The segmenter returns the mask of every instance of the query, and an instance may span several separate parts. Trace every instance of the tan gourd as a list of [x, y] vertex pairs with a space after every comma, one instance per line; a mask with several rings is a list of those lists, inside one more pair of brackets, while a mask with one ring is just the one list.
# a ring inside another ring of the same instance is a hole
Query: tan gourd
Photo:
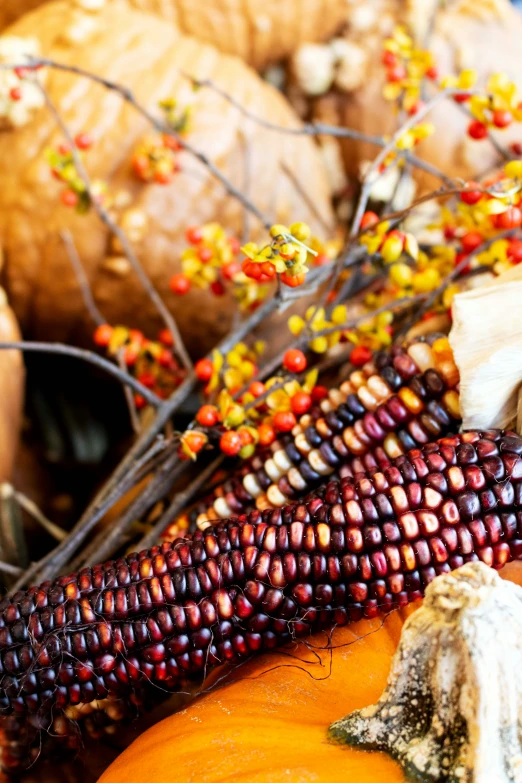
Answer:
[[[393, 104], [382, 97], [385, 70], [381, 64], [382, 41], [398, 23], [404, 24], [423, 42], [433, 3], [426, 0], [373, 0], [371, 4], [361, 0], [355, 0], [351, 7], [347, 32], [331, 46], [333, 64], [327, 64], [322, 76], [314, 71], [314, 83], [310, 83], [306, 44], [296, 53], [293, 63], [294, 77], [304, 92], [314, 92], [310, 99], [316, 119], [356, 129], [369, 134], [388, 134], [396, 128], [397, 116]], [[522, 31], [522, 15], [506, 0], [454, 0], [439, 7], [429, 46], [434, 51], [440, 76], [457, 72], [463, 68], [475, 68], [482, 84], [491, 73], [504, 72], [522, 88], [522, 62], [518, 53]], [[477, 142], [467, 137], [466, 129], [470, 119], [448, 100], [439, 105], [429, 116], [438, 131], [418, 146], [418, 154], [439, 167], [448, 175], [468, 179], [497, 161], [498, 157], [487, 140]], [[346, 168], [350, 174], [359, 175], [361, 163], [375, 158], [376, 150], [374, 145], [344, 140], [341, 145]], [[510, 129], [495, 133], [502, 143], [522, 139], [521, 126], [516, 123]], [[429, 188], [438, 185], [435, 179], [416, 171], [416, 178]]]
[[[23, 406], [25, 373], [21, 354], [17, 351], [11, 350], [1, 350], [0, 356], [0, 482], [9, 481], [12, 477], [13, 470], [20, 432]], [[9, 306], [4, 292], [0, 287], [0, 342], [18, 341], [21, 337], [17, 322], [13, 312]]]
[[[46, 4], [11, 27], [6, 34], [25, 40], [36, 36], [40, 52], [64, 63], [71, 63], [127, 85], [150, 110], [159, 113], [158, 100], [171, 96], [194, 109], [189, 141], [205, 153], [235, 185], [245, 188], [245, 163], [249, 172], [249, 195], [260, 209], [276, 221], [306, 220], [324, 237], [331, 223], [330, 195], [318, 150], [310, 139], [272, 132], [247, 119], [209, 88], [194, 92], [183, 72], [199, 78], [209, 77], [249, 109], [281, 125], [293, 125], [298, 121], [285, 99], [237, 58], [220, 54], [217, 50], [181, 33], [155, 16], [131, 10], [124, 2], [112, 2], [99, 11], [88, 13], [63, 0]], [[99, 307], [109, 323], [123, 323], [150, 331], [160, 326], [155, 311], [116, 244], [94, 214], [80, 215], [60, 204], [60, 184], [54, 180], [44, 157], [45, 149], [63, 139], [47, 109], [29, 107], [25, 124], [0, 134], [0, 159], [4, 161], [0, 194], [0, 244], [6, 255], [4, 278], [16, 312], [27, 334], [76, 342], [92, 332], [93, 322], [85, 310], [76, 277], [58, 233], [66, 227], [71, 231]], [[230, 299], [196, 291], [183, 298], [169, 293], [169, 276], [179, 269], [179, 254], [186, 245], [185, 228], [218, 219], [231, 231], [241, 234], [245, 211], [199, 163], [187, 154], [180, 155], [182, 170], [169, 185], [143, 184], [131, 172], [131, 157], [138, 142], [150, 131], [144, 120], [115, 93], [71, 74], [49, 70], [43, 74], [49, 95], [73, 133], [88, 131], [97, 142], [84, 156], [91, 178], [107, 180], [111, 194], [127, 194], [129, 205], [116, 207], [117, 221], [129, 231], [144, 268], [172, 309], [190, 345], [200, 354], [227, 328], [232, 310]], [[256, 218], [250, 220], [252, 237], [267, 237]], [[293, 178], [312, 196], [311, 208]]]
[[[164, 19], [177, 24], [181, 31], [211, 43], [223, 52], [240, 56], [257, 68], [261, 68], [272, 62], [287, 56], [305, 41], [319, 41], [328, 39], [345, 20], [348, 10], [347, 0], [268, 0], [179, 0], [130, 0], [132, 5], [140, 10], [156, 13]], [[3, 0], [0, 10], [0, 29], [18, 19], [22, 14], [43, 4], [44, 0]], [[70, 0], [80, 6], [95, 8], [114, 0]]]

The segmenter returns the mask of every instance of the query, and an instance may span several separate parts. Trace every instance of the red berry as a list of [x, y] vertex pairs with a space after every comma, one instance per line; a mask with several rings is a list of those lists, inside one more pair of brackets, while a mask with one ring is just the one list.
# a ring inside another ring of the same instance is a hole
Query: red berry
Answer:
[[242, 447], [242, 443], [240, 435], [235, 430], [231, 430], [224, 433], [223, 434], [220, 439], [220, 448], [222, 452], [228, 456], [234, 456], [238, 454]]
[[297, 275], [291, 275], [287, 272], [285, 272], [280, 275], [280, 279], [282, 283], [292, 288], [297, 287], [303, 284], [305, 280], [305, 273], [295, 274]]
[[283, 359], [283, 366], [290, 372], [296, 373], [304, 371], [307, 366], [307, 360], [304, 353], [298, 349], [290, 349], [285, 352]]
[[18, 78], [22, 79], [26, 77], [30, 72], [31, 69], [28, 67], [22, 67], [24, 66], [20, 67], [14, 68], [14, 72]]
[[396, 65], [398, 61], [397, 55], [390, 51], [386, 50], [382, 53], [381, 60], [382, 64], [389, 67]]
[[272, 444], [276, 438], [276, 434], [274, 428], [270, 424], [264, 423], [258, 427], [258, 432], [259, 444], [262, 446], [268, 446]]
[[101, 347], [107, 347], [109, 344], [112, 337], [113, 331], [113, 327], [108, 324], [100, 324], [96, 329], [94, 333], [93, 338], [95, 344]]
[[184, 274], [180, 273], [175, 273], [171, 278], [169, 282], [169, 287], [174, 293], [182, 295], [187, 293], [191, 287], [191, 281]]
[[510, 260], [515, 264], [522, 262], [522, 240], [515, 239], [511, 239], [508, 246], [507, 251], [507, 255]]
[[[457, 253], [454, 262], [454, 267], [459, 267], [462, 262], [467, 258], [468, 254], [461, 252], [462, 253]], [[460, 273], [464, 275], [468, 273], [471, 268], [469, 264], [464, 264], [460, 270]]]
[[515, 142], [511, 144], [511, 150], [515, 155], [520, 156], [522, 157], [522, 143], [518, 142]]
[[[469, 205], [473, 205], [479, 202], [484, 194], [479, 190], [470, 189], [460, 194], [460, 199], [465, 203]], [[471, 181], [466, 183], [468, 188], [479, 187], [479, 184], [473, 181]]]
[[425, 106], [424, 102], [419, 100], [420, 101], [417, 101], [412, 105], [408, 111], [408, 115], [413, 116], [416, 114]]
[[371, 211], [366, 211], [363, 215], [360, 225], [361, 229], [365, 229], [371, 227], [379, 222], [379, 217], [375, 212]]
[[146, 405], [147, 404], [145, 399], [142, 395], [138, 394], [134, 394], [134, 404], [137, 410], [143, 409]]
[[402, 64], [398, 64], [387, 69], [386, 76], [388, 82], [395, 83], [401, 81], [406, 78], [407, 74], [406, 68]]
[[199, 410], [196, 416], [196, 420], [199, 424], [203, 426], [210, 427], [214, 426], [219, 420], [219, 413], [216, 407], [212, 405], [203, 405]]
[[281, 432], [290, 432], [296, 424], [296, 419], [294, 414], [290, 411], [280, 411], [274, 414], [273, 420], [273, 424], [276, 431]]
[[276, 267], [270, 262], [268, 261], [261, 264], [261, 269], [263, 274], [266, 278], [271, 279], [276, 276]]
[[458, 103], [465, 103], [470, 97], [471, 96], [467, 93], [462, 93], [452, 96], [454, 97], [454, 101]]
[[231, 280], [242, 270], [240, 265], [237, 261], [233, 261], [226, 264], [222, 267], [222, 272], [224, 279]]
[[499, 128], [503, 128], [507, 127], [512, 123], [513, 117], [510, 111], [497, 109], [493, 113], [492, 119], [495, 126]]
[[155, 385], [156, 379], [152, 373], [148, 372], [144, 372], [139, 375], [137, 379], [142, 385], [148, 388], [152, 389]]
[[188, 242], [195, 245], [199, 244], [203, 239], [203, 233], [200, 227], [196, 226], [192, 226], [187, 228], [185, 236]]
[[522, 212], [517, 206], [509, 206], [506, 211], [495, 216], [494, 224], [496, 228], [508, 230], [520, 226], [522, 223]]
[[213, 294], [217, 296], [223, 296], [225, 292], [225, 289], [222, 283], [218, 280], [217, 280], [212, 283], [211, 282], [210, 288]]
[[454, 226], [453, 226], [448, 225], [444, 227], [444, 236], [446, 240], [450, 241], [454, 239], [456, 234], [456, 230]]
[[318, 385], [313, 388], [311, 394], [313, 402], [317, 403], [324, 399], [328, 397], [328, 389], [324, 386]]
[[362, 366], [370, 360], [372, 356], [371, 350], [367, 346], [359, 345], [354, 347], [351, 353], [349, 358], [352, 365], [357, 366]]
[[171, 180], [173, 172], [168, 170], [162, 169], [157, 169], [154, 173], [153, 178], [156, 183], [164, 185], [164, 184], [168, 184]]
[[254, 442], [254, 438], [251, 432], [246, 428], [241, 428], [238, 432], [241, 441], [242, 447], [252, 444]]
[[263, 274], [262, 272], [261, 265], [252, 261], [248, 257], [242, 261], [242, 270], [246, 276], [250, 278], [255, 280], [259, 280]]
[[240, 251], [241, 247], [241, 243], [237, 237], [229, 237], [228, 240], [227, 240], [232, 253], [236, 256]]
[[249, 391], [255, 398], [259, 397], [264, 394], [266, 390], [264, 384], [260, 381], [253, 381], [249, 387]]
[[18, 87], [14, 87], [10, 89], [9, 94], [11, 100], [16, 101], [14, 102], [21, 100], [22, 96], [22, 90]]
[[292, 410], [298, 417], [308, 412], [312, 404], [312, 399], [311, 395], [303, 391], [300, 391], [293, 395], [290, 401]]
[[468, 129], [468, 135], [472, 138], [476, 140], [480, 140], [485, 138], [488, 134], [488, 130], [486, 126], [478, 120], [474, 120], [469, 123]]
[[174, 343], [173, 336], [169, 329], [163, 328], [158, 334], [158, 340], [164, 345], [168, 347], [172, 347]]
[[435, 80], [438, 78], [438, 69], [434, 66], [432, 66], [426, 70], [425, 74], [428, 79]]
[[207, 247], [200, 247], [197, 252], [197, 256], [202, 263], [208, 263], [213, 258], [213, 253], [211, 249]]
[[62, 192], [60, 196], [62, 204], [68, 207], [76, 207], [78, 203], [79, 198], [77, 193], [71, 189], [67, 189]]
[[93, 140], [92, 136], [88, 133], [80, 133], [75, 136], [74, 140], [76, 147], [82, 150], [86, 150], [90, 148], [93, 144]]
[[166, 347], [158, 354], [158, 362], [162, 367], [167, 368], [173, 366], [173, 357], [170, 351]]
[[173, 136], [169, 134], [163, 134], [162, 139], [163, 146], [170, 150], [177, 151], [182, 148], [177, 139]]
[[200, 381], [205, 382], [209, 381], [212, 376], [213, 372], [213, 365], [211, 360], [205, 358], [198, 361], [195, 366], [195, 370], [196, 376]]
[[319, 253], [313, 260], [313, 265], [317, 267], [329, 264], [331, 260], [329, 256], [327, 254], [323, 253]]
[[471, 253], [482, 244], [484, 240], [482, 236], [479, 232], [475, 231], [469, 231], [463, 236], [461, 240], [463, 251], [466, 253]]
[[134, 172], [139, 178], [144, 179], [149, 166], [149, 158], [145, 155], [135, 154], [132, 159], [132, 167]]

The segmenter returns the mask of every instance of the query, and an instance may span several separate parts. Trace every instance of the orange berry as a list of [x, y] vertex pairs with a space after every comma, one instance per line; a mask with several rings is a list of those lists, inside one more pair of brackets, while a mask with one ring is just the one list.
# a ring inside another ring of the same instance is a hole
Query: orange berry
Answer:
[[507, 230], [518, 227], [522, 224], [522, 212], [517, 206], [509, 206], [506, 211], [495, 216], [494, 220], [494, 224], [496, 228]]
[[10, 89], [9, 94], [11, 100], [16, 102], [22, 99], [22, 90], [18, 87], [14, 87]]
[[162, 367], [166, 368], [170, 367], [173, 363], [173, 357], [170, 351], [164, 347], [158, 356], [158, 362]]
[[300, 391], [293, 395], [290, 401], [292, 410], [298, 417], [308, 412], [312, 404], [312, 399], [311, 395], [304, 391]]
[[144, 179], [147, 171], [149, 167], [149, 161], [148, 156], [141, 154], [135, 154], [132, 159], [132, 167], [134, 172], [139, 178]]
[[218, 422], [219, 418], [219, 413], [216, 407], [212, 405], [203, 405], [199, 410], [196, 416], [196, 420], [200, 425], [208, 427], [212, 427]]
[[164, 345], [168, 347], [172, 347], [174, 345], [174, 341], [173, 336], [169, 329], [165, 328], [158, 333], [158, 340]]
[[148, 372], [145, 372], [140, 374], [136, 379], [144, 386], [151, 389], [155, 386], [156, 379], [152, 373]]
[[228, 456], [234, 456], [238, 454], [242, 447], [242, 443], [240, 435], [235, 430], [231, 430], [224, 433], [223, 434], [220, 439], [220, 448], [222, 452]]
[[185, 434], [184, 439], [183, 439], [186, 446], [194, 453], [198, 453], [204, 446], [207, 441], [206, 436], [202, 433], [196, 430], [192, 430]]
[[363, 214], [360, 225], [361, 229], [366, 229], [378, 223], [379, 219], [378, 215], [372, 211], [367, 211]]
[[213, 251], [209, 248], [203, 246], [198, 249], [197, 254], [199, 260], [203, 263], [207, 263], [212, 260], [213, 255]]
[[256, 398], [261, 396], [265, 391], [265, 385], [260, 381], [254, 381], [250, 384], [249, 389], [250, 393]]
[[298, 349], [290, 349], [285, 352], [283, 359], [283, 366], [290, 372], [296, 373], [304, 371], [307, 365], [307, 361], [304, 353]]
[[169, 286], [172, 291], [177, 294], [182, 295], [186, 294], [190, 290], [191, 286], [191, 282], [188, 277], [181, 273], [175, 273], [171, 278], [169, 282]]
[[290, 432], [296, 424], [296, 419], [294, 413], [290, 411], [278, 411], [273, 418], [273, 424], [276, 431], [281, 432]]
[[482, 236], [479, 232], [475, 231], [469, 231], [463, 236], [461, 240], [463, 251], [466, 253], [471, 253], [482, 244], [484, 240]]
[[280, 279], [282, 283], [292, 288], [300, 286], [305, 280], [305, 274], [303, 273], [298, 274], [294, 275], [291, 275], [287, 272], [285, 272], [280, 275]]
[[431, 66], [431, 67], [427, 69], [425, 74], [428, 79], [435, 80], [438, 78], [438, 71], [436, 67], [435, 66]]
[[[473, 205], [477, 203], [482, 199], [483, 193], [479, 190], [468, 190], [460, 194], [460, 200], [469, 205]], [[471, 181], [466, 183], [467, 187], [471, 188], [474, 186], [480, 187], [478, 183]]]
[[76, 207], [78, 203], [79, 198], [77, 193], [71, 189], [67, 189], [62, 191], [61, 196], [60, 196], [62, 204], [68, 207]]
[[178, 151], [182, 148], [177, 139], [173, 136], [169, 134], [163, 134], [162, 139], [163, 146], [169, 149], [174, 151]]
[[203, 234], [201, 228], [197, 226], [192, 226], [187, 228], [185, 235], [188, 242], [195, 245], [199, 244], [203, 239]]
[[382, 53], [381, 60], [382, 64], [389, 67], [396, 65], [398, 61], [397, 55], [390, 51], [386, 50]]
[[138, 358], [139, 354], [139, 347], [133, 344], [129, 344], [124, 348], [123, 355], [123, 359], [127, 366], [133, 366], [136, 362]]
[[269, 279], [273, 278], [276, 273], [276, 267], [270, 262], [268, 261], [261, 264], [261, 268], [263, 275]]
[[252, 433], [246, 428], [241, 428], [241, 429], [237, 431], [241, 441], [242, 447], [252, 444], [254, 440]]
[[480, 140], [485, 138], [488, 134], [487, 126], [478, 120], [472, 120], [469, 125], [467, 132], [470, 137], [476, 140]]
[[76, 147], [82, 150], [86, 150], [90, 148], [93, 144], [93, 140], [92, 136], [88, 133], [80, 133], [75, 136], [74, 140]]
[[515, 264], [519, 264], [522, 260], [522, 240], [514, 239], [509, 240], [509, 245], [507, 249], [507, 257]]
[[396, 65], [389, 67], [386, 72], [386, 77], [388, 82], [395, 83], [401, 81], [406, 78], [407, 74], [406, 68], [400, 64], [396, 64]]
[[144, 408], [147, 404], [146, 400], [143, 396], [139, 394], [135, 394], [134, 397], [134, 403], [137, 410]]
[[195, 366], [195, 370], [196, 376], [200, 381], [205, 382], [209, 381], [212, 376], [213, 372], [213, 365], [210, 359], [205, 358], [198, 361]]
[[108, 324], [100, 324], [96, 329], [93, 336], [94, 343], [100, 347], [104, 347], [108, 346], [112, 337], [113, 331], [113, 327]]
[[271, 445], [274, 441], [276, 437], [276, 434], [273, 426], [267, 423], [264, 423], [258, 426], [258, 432], [259, 444], [265, 447]]
[[222, 267], [222, 272], [224, 279], [231, 280], [242, 270], [240, 265], [237, 261], [233, 261], [226, 264]]
[[312, 400], [317, 403], [324, 399], [328, 397], [328, 389], [324, 386], [318, 385], [313, 388], [311, 394]]
[[229, 237], [228, 240], [227, 240], [232, 253], [236, 256], [240, 251], [241, 247], [241, 243], [237, 237]]
[[494, 125], [499, 128], [503, 128], [507, 127], [512, 123], [513, 117], [510, 111], [498, 109], [493, 112], [492, 120]]

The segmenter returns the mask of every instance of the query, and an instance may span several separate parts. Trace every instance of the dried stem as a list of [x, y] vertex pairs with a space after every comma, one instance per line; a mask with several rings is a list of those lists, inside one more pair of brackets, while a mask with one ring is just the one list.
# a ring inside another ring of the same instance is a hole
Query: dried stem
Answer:
[[57, 541], [63, 541], [68, 534], [64, 529], [57, 525], [46, 517], [33, 500], [32, 500], [23, 493], [17, 490], [9, 484], [2, 484], [2, 492], [8, 491], [12, 497], [25, 512], [35, 519], [38, 524], [42, 527]]
[[280, 165], [281, 168], [305, 203], [310, 212], [321, 226], [327, 237], [330, 232], [330, 226], [328, 225], [319, 211], [313, 199], [297, 178], [296, 173], [283, 161]]
[[143, 396], [149, 404], [160, 409], [167, 404], [128, 373], [124, 372], [107, 360], [88, 350], [78, 348], [61, 343], [22, 341], [11, 341], [9, 342], [0, 342], [0, 350], [14, 349], [26, 352], [38, 352], [69, 356], [91, 363], [114, 377], [123, 384], [131, 387], [134, 391]]

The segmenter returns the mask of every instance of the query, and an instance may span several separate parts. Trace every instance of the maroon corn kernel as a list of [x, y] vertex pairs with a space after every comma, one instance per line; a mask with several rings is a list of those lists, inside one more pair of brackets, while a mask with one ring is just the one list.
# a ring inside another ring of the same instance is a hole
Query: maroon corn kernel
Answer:
[[[247, 466], [241, 466], [236, 474], [219, 488], [199, 509], [198, 523], [203, 525], [256, 505], [260, 509], [296, 500], [324, 480], [325, 476], [334, 474], [350, 455], [358, 457], [377, 447], [376, 468], [382, 467], [382, 459], [388, 460], [455, 429], [459, 421], [458, 395], [452, 390], [453, 398], [447, 400], [445, 395], [452, 387], [437, 370], [439, 360], [427, 342], [418, 339], [408, 346], [395, 347], [388, 352], [381, 352], [374, 362], [351, 374], [350, 380], [330, 392], [330, 397], [310, 413], [302, 417], [292, 433], [282, 438]], [[457, 377], [456, 368], [450, 377]]]
[[[327, 484], [298, 504], [233, 518], [194, 535], [47, 582], [0, 602], [0, 711], [5, 715], [51, 711], [111, 697], [130, 697], [137, 687], [179, 688], [185, 680], [222, 661], [237, 662], [259, 650], [268, 649], [316, 629], [389, 610], [417, 598], [436, 575], [478, 558], [496, 568], [522, 555], [522, 438], [494, 431], [451, 436], [397, 458], [381, 473], [351, 477]], [[487, 490], [454, 489], [448, 472], [465, 469], [470, 465], [482, 474]], [[484, 464], [495, 446], [504, 466], [502, 488]], [[427, 485], [431, 475], [422, 466], [438, 466], [448, 481], [438, 492]], [[485, 491], [492, 493], [495, 508], [485, 510], [481, 500]], [[440, 496], [439, 503], [425, 503], [429, 492]]]

